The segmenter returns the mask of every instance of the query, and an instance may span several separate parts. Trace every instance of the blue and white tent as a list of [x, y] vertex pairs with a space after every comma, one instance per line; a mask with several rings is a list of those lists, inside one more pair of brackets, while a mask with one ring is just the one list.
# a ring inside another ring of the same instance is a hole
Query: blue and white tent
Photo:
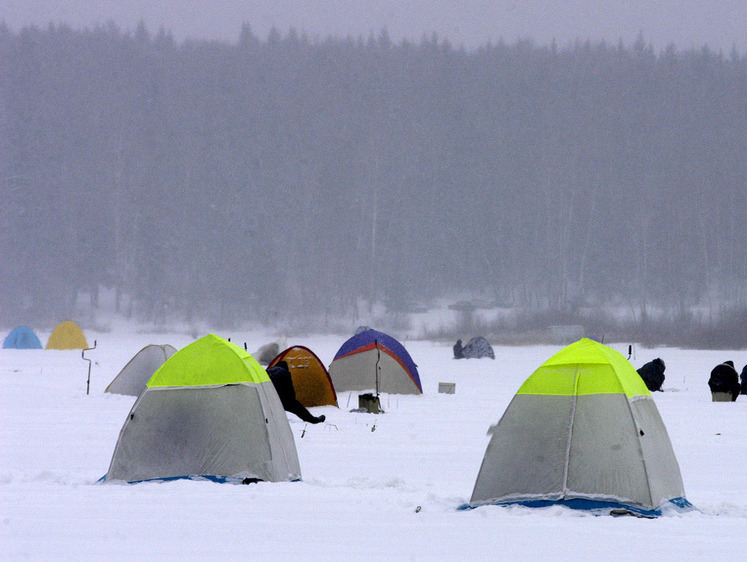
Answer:
[[369, 328], [353, 336], [342, 345], [329, 367], [329, 374], [337, 391], [370, 390], [396, 394], [422, 394], [422, 386], [416, 365], [403, 345], [394, 338], [384, 333]]

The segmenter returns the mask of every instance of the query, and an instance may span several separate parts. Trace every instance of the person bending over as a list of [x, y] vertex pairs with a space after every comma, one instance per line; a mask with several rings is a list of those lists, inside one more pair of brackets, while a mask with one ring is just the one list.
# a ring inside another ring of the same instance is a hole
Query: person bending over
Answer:
[[665, 378], [664, 372], [665, 370], [665, 363], [661, 358], [657, 358], [652, 361], [645, 364], [637, 370], [638, 374], [641, 376], [649, 391], [660, 391]]
[[269, 377], [273, 384], [285, 410], [294, 414], [304, 421], [315, 424], [325, 421], [326, 417], [323, 415], [317, 417], [310, 413], [306, 407], [301, 402], [297, 400], [292, 378], [286, 361], [281, 360], [274, 366], [266, 369]]
[[730, 393], [732, 401], [736, 401], [741, 391], [739, 377], [732, 361], [727, 361], [717, 366], [712, 370], [708, 384], [712, 392]]

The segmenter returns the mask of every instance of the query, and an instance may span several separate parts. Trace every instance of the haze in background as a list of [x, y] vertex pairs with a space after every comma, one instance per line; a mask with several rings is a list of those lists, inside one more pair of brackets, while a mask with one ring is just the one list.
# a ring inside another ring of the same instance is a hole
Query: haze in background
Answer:
[[162, 28], [171, 32], [176, 40], [206, 39], [236, 42], [243, 22], [249, 23], [260, 38], [265, 38], [273, 25], [283, 33], [292, 27], [314, 38], [367, 36], [386, 28], [395, 43], [404, 38], [415, 42], [432, 33], [469, 49], [502, 39], [507, 42], [529, 38], [540, 44], [548, 44], [554, 39], [561, 46], [577, 39], [632, 44], [640, 33], [658, 52], [671, 43], [682, 49], [699, 48], [707, 44], [712, 49], [727, 54], [735, 47], [741, 54], [747, 50], [747, 2], [743, 0], [577, 0], [467, 0], [463, 2], [447, 0], [240, 0], [229, 2], [182, 0], [165, 0], [155, 3], [150, 0], [3, 0], [0, 16], [14, 31], [33, 24], [66, 23], [77, 29], [112, 21], [125, 30], [133, 30], [141, 19], [152, 32]]

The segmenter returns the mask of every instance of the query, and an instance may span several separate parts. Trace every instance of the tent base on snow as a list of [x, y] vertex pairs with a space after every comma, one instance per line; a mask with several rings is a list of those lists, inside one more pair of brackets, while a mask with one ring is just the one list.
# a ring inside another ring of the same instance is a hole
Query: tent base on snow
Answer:
[[487, 502], [475, 504], [467, 504], [460, 506], [459, 510], [467, 510], [476, 508], [482, 505], [503, 505], [507, 506], [514, 505], [535, 508], [543, 508], [555, 506], [562, 506], [567, 508], [586, 512], [596, 515], [609, 515], [618, 516], [627, 515], [644, 518], [656, 518], [668, 513], [681, 513], [691, 511], [695, 509], [690, 502], [683, 498], [676, 498], [667, 502], [655, 509], [648, 509], [628, 504], [615, 500], [605, 501], [597, 499], [593, 500], [581, 498], [545, 500], [529, 500], [521, 501]]

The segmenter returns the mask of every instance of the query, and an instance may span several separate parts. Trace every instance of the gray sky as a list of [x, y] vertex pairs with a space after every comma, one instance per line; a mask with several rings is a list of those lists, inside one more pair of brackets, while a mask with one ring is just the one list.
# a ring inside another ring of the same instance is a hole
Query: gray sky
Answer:
[[14, 32], [30, 24], [45, 26], [50, 22], [65, 22], [77, 29], [113, 20], [122, 30], [133, 30], [140, 19], [144, 20], [152, 33], [162, 26], [171, 32], [178, 41], [188, 38], [236, 41], [242, 22], [247, 22], [262, 40], [274, 24], [283, 34], [292, 26], [314, 38], [333, 36], [367, 36], [386, 27], [394, 41], [406, 38], [417, 41], [424, 35], [434, 32], [455, 44], [469, 48], [502, 38], [509, 44], [519, 38], [532, 38], [537, 44], [549, 44], [554, 37], [561, 47], [577, 38], [632, 44], [640, 30], [658, 52], [672, 42], [681, 50], [705, 45], [728, 54], [735, 44], [740, 53], [747, 53], [747, 0], [365, 0], [0, 0], [0, 17]]

